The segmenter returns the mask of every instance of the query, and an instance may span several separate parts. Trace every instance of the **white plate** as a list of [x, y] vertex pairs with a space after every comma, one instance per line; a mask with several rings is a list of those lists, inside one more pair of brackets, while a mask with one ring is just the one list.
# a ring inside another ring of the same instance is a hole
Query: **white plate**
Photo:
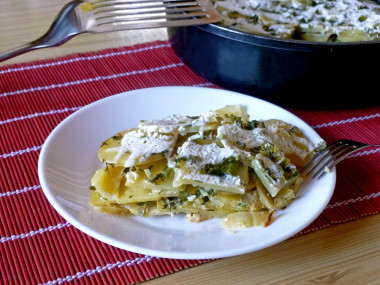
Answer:
[[90, 193], [90, 179], [96, 169], [102, 166], [97, 158], [98, 149], [104, 140], [122, 130], [137, 126], [140, 120], [153, 119], [175, 114], [188, 115], [198, 115], [230, 104], [245, 104], [252, 119], [264, 119], [275, 118], [284, 120], [297, 126], [315, 143], [322, 139], [313, 129], [300, 119], [280, 107], [253, 97], [227, 91], [207, 88], [187, 87], [158, 87], [128, 92], [109, 97], [93, 103], [76, 112], [60, 123], [47, 139], [42, 149], [39, 160], [39, 177], [42, 188], [46, 196], [55, 209], [70, 223], [92, 237], [114, 246], [131, 251], [153, 256], [182, 259], [203, 259], [227, 257], [256, 251], [278, 243], [294, 235], [310, 224], [323, 210], [331, 198], [334, 189], [336, 177], [335, 170], [318, 181], [306, 180], [296, 200], [284, 210], [276, 212], [274, 222], [268, 227], [257, 227], [244, 230], [229, 231], [222, 228], [220, 219], [214, 219], [198, 223], [190, 223], [182, 216], [171, 217], [167, 216], [146, 218], [137, 216], [118, 216], [97, 212], [89, 205]]

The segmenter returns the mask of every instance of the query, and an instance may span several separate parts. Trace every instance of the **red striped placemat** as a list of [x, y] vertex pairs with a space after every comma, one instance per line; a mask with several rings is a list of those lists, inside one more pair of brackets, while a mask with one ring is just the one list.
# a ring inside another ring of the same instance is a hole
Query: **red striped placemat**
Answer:
[[[45, 197], [39, 184], [37, 172], [38, 156], [45, 139], [58, 123], [77, 110], [92, 102], [120, 92], [148, 87], [176, 85], [217, 87], [201, 78], [186, 67], [173, 52], [168, 42], [156, 42], [135, 46], [67, 56], [60, 58], [0, 67], [0, 165], [1, 169], [0, 184], [0, 284], [60, 284], [64, 283], [131, 284], [155, 278], [204, 263], [210, 260], [179, 260], [151, 257], [119, 249], [96, 240], [79, 231], [57, 214]], [[368, 149], [350, 157], [338, 165], [338, 179], [335, 193], [329, 205], [317, 220], [299, 234], [310, 232], [327, 226], [379, 212], [380, 206], [380, 176], [380, 149]], [[380, 136], [380, 106], [359, 109], [330, 111], [290, 110], [308, 123], [328, 142], [343, 138], [360, 140], [367, 143], [378, 143]]]

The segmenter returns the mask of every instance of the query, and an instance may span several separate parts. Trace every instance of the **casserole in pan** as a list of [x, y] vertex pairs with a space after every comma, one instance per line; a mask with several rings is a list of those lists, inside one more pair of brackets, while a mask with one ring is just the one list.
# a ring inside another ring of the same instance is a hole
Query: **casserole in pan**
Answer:
[[301, 108], [342, 108], [363, 106], [376, 104], [380, 102], [378, 87], [380, 76], [378, 72], [380, 61], [379, 53], [380, 49], [380, 40], [354, 42], [314, 42], [291, 39], [281, 39], [250, 34], [214, 24], [200, 26], [169, 28], [168, 33], [170, 41], [174, 50], [187, 66], [206, 79], [224, 88], [240, 92], [262, 98], [280, 105]]

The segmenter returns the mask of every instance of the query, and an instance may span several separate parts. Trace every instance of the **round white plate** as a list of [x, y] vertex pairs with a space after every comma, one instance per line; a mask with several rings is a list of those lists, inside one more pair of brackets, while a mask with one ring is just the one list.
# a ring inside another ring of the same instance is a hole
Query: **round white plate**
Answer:
[[277, 118], [296, 125], [315, 143], [322, 139], [313, 129], [300, 119], [282, 108], [259, 99], [233, 92], [208, 88], [186, 87], [159, 87], [132, 91], [112, 96], [93, 103], [72, 114], [57, 126], [47, 139], [40, 154], [38, 169], [41, 186], [50, 203], [68, 222], [87, 234], [101, 241], [120, 248], [152, 256], [181, 259], [203, 259], [227, 257], [256, 251], [278, 243], [296, 234], [310, 224], [322, 212], [332, 196], [336, 178], [335, 170], [318, 181], [309, 179], [305, 181], [295, 201], [287, 208], [275, 213], [274, 221], [267, 227], [257, 227], [244, 230], [230, 231], [223, 228], [220, 219], [213, 219], [198, 223], [190, 223], [181, 215], [173, 217], [167, 216], [154, 217], [120, 216], [97, 212], [89, 205], [90, 195], [90, 180], [93, 174], [101, 165], [97, 158], [98, 149], [104, 140], [122, 130], [137, 126], [140, 120], [156, 119], [174, 114], [187, 115], [197, 115], [232, 104], [245, 104], [252, 119], [264, 119]]

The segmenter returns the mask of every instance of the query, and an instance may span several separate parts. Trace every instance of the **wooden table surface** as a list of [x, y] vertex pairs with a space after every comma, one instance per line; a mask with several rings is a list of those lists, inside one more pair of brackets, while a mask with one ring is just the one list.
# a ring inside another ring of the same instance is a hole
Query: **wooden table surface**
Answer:
[[[380, 284], [380, 215], [373, 215], [290, 239], [272, 247], [256, 252], [240, 256], [216, 260], [208, 263], [147, 282], [149, 284], [310, 284]], [[0, 7], [0, 52], [33, 40], [45, 33], [58, 12], [68, 0], [1, 0]], [[59, 56], [76, 52], [84, 52], [159, 40], [167, 40], [166, 29], [154, 29], [150, 30], [126, 31], [97, 35], [87, 34], [76, 37], [60, 47], [45, 49], [28, 53], [2, 63], [1, 65]]]

